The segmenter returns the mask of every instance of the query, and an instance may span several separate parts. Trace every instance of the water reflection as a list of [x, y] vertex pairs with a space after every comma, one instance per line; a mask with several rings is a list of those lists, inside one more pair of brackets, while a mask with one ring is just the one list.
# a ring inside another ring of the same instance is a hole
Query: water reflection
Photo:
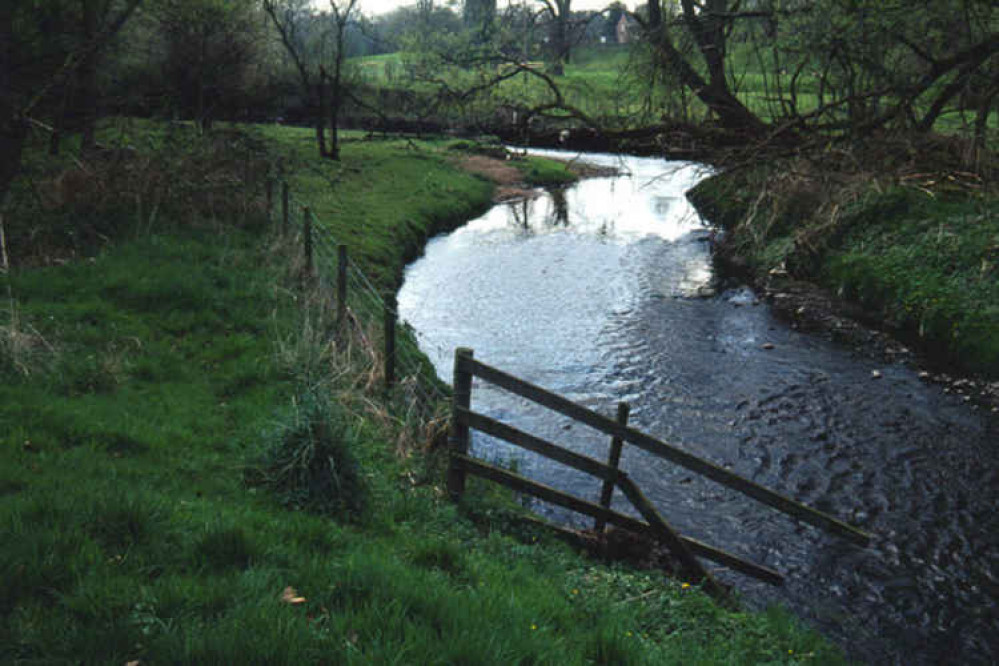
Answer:
[[[586, 376], [599, 374], [605, 353], [597, 343], [614, 317], [629, 309], [644, 287], [633, 280], [633, 267], [644, 250], [641, 243], [676, 243], [685, 258], [677, 264], [684, 277], [675, 281], [686, 295], [711, 282], [710, 262], [702, 249], [677, 242], [693, 233], [704, 233], [704, 226], [682, 194], [706, 172], [699, 165], [636, 159], [623, 163], [617, 155], [595, 156], [591, 160], [604, 166], [624, 167], [620, 176], [589, 179], [568, 188], [556, 189], [495, 207], [448, 236], [432, 240], [425, 249], [424, 259], [410, 266], [398, 301], [402, 315], [431, 342], [427, 344], [443, 378], [450, 377], [450, 350], [469, 344], [485, 359], [508, 361], [530, 378], [537, 374], [568, 377], [580, 367]], [[460, 317], [437, 306], [442, 300], [461, 305]], [[567, 370], [560, 354], [572, 360]], [[662, 178], [665, 169], [675, 177]], [[484, 322], [503, 322], [498, 327]]]
[[569, 224], [569, 210], [565, 188], [555, 188], [549, 191], [551, 206], [547, 220], [549, 226], [558, 227], [556, 226], [567, 227]]

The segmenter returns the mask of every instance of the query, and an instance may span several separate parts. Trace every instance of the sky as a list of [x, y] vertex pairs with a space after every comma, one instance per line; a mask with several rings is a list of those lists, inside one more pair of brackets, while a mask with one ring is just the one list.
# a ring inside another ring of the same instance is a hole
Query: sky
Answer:
[[[360, 9], [365, 15], [372, 16], [389, 12], [401, 6], [414, 5], [416, 0], [359, 0]], [[603, 9], [614, 0], [572, 0], [572, 7], [574, 11]], [[624, 4], [632, 9], [636, 4], [634, 0], [626, 0]], [[498, 9], [506, 5], [507, 0], [497, 0]], [[460, 0], [455, 3], [455, 10], [460, 11]], [[527, 0], [536, 4], [540, 4], [540, 0]], [[314, 0], [315, 4], [325, 4], [320, 0]], [[435, 0], [443, 4], [448, 4], [446, 0]]]

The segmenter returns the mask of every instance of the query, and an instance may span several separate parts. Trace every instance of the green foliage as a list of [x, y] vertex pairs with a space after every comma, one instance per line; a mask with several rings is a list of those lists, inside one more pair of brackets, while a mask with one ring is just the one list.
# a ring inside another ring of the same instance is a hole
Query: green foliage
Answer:
[[266, 435], [265, 451], [250, 476], [277, 495], [286, 506], [344, 518], [359, 518], [365, 509], [366, 493], [362, 472], [354, 451], [363, 443], [351, 423], [352, 417], [339, 405], [316, 393], [307, 393], [294, 402], [291, 416], [274, 431]]

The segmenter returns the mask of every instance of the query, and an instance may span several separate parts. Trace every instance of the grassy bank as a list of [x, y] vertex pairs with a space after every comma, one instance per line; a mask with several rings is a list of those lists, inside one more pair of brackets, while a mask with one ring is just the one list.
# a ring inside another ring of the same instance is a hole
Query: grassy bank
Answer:
[[861, 173], [818, 168], [815, 163], [803, 160], [723, 173], [704, 182], [691, 193], [691, 198], [707, 217], [727, 229], [721, 248], [722, 260], [751, 275], [760, 284], [786, 275], [814, 282], [863, 307], [871, 318], [923, 349], [940, 367], [991, 378], [999, 377], [999, 286], [996, 275], [999, 252], [999, 199], [980, 178], [948, 166], [945, 160], [917, 169]]
[[[433, 452], [399, 444], [404, 415], [356, 376], [350, 351], [318, 335], [328, 306], [301, 275], [300, 246], [264, 221], [259, 196], [230, 207], [190, 208], [164, 195], [160, 217], [94, 204], [117, 232], [98, 246], [61, 246], [57, 254], [71, 261], [41, 261], [54, 252], [33, 252], [34, 260], [6, 272], [0, 335], [0, 661], [7, 663], [331, 663], [470, 664], [788, 663], [836, 660], [835, 650], [781, 613], [751, 614], [723, 610], [695, 589], [646, 573], [594, 563], [538, 535], [507, 528], [515, 521], [478, 485], [460, 508], [444, 498]], [[446, 145], [348, 141], [341, 164], [315, 161], [306, 132], [267, 129], [255, 141], [271, 146], [261, 159], [283, 167], [298, 197], [310, 202], [328, 232], [351, 243], [354, 260], [386, 290], [395, 284], [400, 267], [425, 236], [487, 205], [491, 184], [457, 169]], [[262, 174], [241, 170], [242, 161], [221, 160], [231, 166], [218, 177], [248, 176], [235, 191], [262, 192]], [[76, 213], [71, 202], [30, 219], [73, 226]], [[149, 128], [134, 125], [117, 136], [145, 146]], [[179, 158], [178, 181], [194, 167], [187, 157]], [[69, 160], [46, 165], [55, 173]]]

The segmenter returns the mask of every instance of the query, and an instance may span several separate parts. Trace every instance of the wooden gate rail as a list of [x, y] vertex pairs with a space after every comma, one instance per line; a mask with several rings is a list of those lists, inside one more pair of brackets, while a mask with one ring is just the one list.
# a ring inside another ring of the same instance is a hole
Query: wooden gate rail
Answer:
[[[606, 465], [595, 459], [568, 450], [485, 416], [460, 407], [455, 414], [459, 423], [514, 444], [614, 484], [644, 516], [656, 511], [625, 472]], [[639, 533], [657, 536], [651, 525], [626, 515], [618, 513], [601, 505], [591, 503], [460, 454], [458, 459], [466, 471], [481, 476], [510, 487], [516, 482], [515, 489], [590, 516]], [[784, 580], [779, 573], [693, 539], [680, 536], [680, 541], [695, 554], [773, 584], [781, 584]], [[642, 497], [636, 502], [635, 497]]]
[[[476, 376], [511, 392], [633, 445], [688, 469], [813, 526], [844, 538], [860, 546], [867, 546], [872, 538], [869, 534], [830, 515], [807, 506], [753, 482], [728, 470], [654, 438], [633, 428], [619, 424], [614, 420], [476, 360], [464, 350], [457, 350], [455, 357], [455, 378], [460, 375], [470, 378]], [[460, 405], [456, 404], [456, 413], [468, 404]]]
[[[454, 498], [460, 497], [464, 490], [466, 473], [473, 474], [543, 500], [595, 518], [599, 524], [610, 523], [638, 533], [647, 534], [660, 541], [672, 552], [688, 575], [702, 581], [707, 592], [723, 597], [724, 592], [694, 556], [700, 556], [772, 584], [781, 584], [784, 578], [777, 572], [691, 538], [681, 536], [671, 528], [628, 475], [618, 469], [614, 451], [609, 464], [570, 450], [471, 410], [472, 378], [476, 376], [534, 402], [613, 436], [615, 442], [629, 442], [648, 452], [672, 461], [812, 525], [847, 538], [855, 543], [866, 545], [871, 538], [868, 534], [833, 517], [792, 500], [713, 464], [662, 442], [625, 425], [626, 409], [616, 422], [566, 399], [475, 360], [471, 350], [461, 348], [455, 354], [451, 435], [451, 461], [448, 472], [448, 490]], [[470, 429], [478, 430], [603, 480], [603, 495], [608, 495], [608, 488], [618, 488], [646, 521], [640, 520], [612, 510], [608, 501], [595, 504], [470, 457], [468, 451]]]
[[610, 522], [616, 522], [620, 518], [642, 533], [651, 533], [656, 538], [665, 542], [673, 555], [677, 557], [683, 570], [691, 577], [702, 584], [706, 592], [720, 599], [727, 597], [726, 590], [714, 580], [713, 576], [702, 566], [686, 543], [652, 510], [649, 524], [627, 517], [600, 506], [572, 496], [545, 485], [537, 483], [508, 471], [495, 467], [461, 454], [456, 454], [451, 461], [463, 470], [516, 490], [593, 517], [601, 517]]

